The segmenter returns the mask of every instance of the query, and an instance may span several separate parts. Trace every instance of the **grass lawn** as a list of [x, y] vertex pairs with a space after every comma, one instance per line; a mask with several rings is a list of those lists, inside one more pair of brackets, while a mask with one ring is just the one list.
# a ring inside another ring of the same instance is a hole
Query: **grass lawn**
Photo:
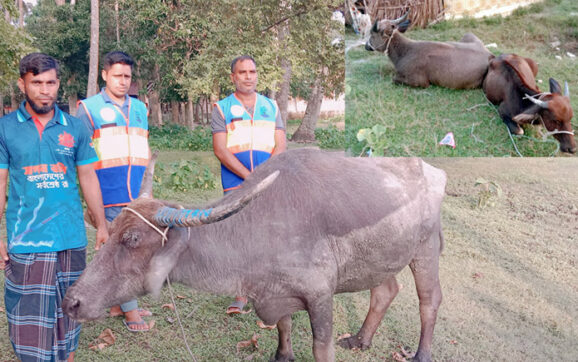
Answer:
[[[433, 86], [425, 89], [393, 84], [392, 80], [395, 73], [393, 65], [384, 53], [366, 51], [363, 46], [353, 47], [360, 40], [349, 28], [346, 34], [346, 105], [347, 146], [353, 154], [359, 155], [364, 147], [355, 137], [358, 130], [380, 124], [386, 127], [384, 143], [386, 156], [424, 156], [428, 157], [449, 156], [545, 156], [560, 155], [557, 142], [551, 137], [544, 141], [535, 127], [527, 127], [525, 135], [511, 139], [494, 106], [488, 103], [482, 90], [454, 90]], [[548, 79], [552, 77], [562, 84], [567, 81], [570, 87], [571, 103], [574, 109], [578, 109], [578, 59], [571, 57], [567, 53], [578, 55], [578, 2], [571, 0], [549, 0], [517, 11], [511, 16], [504, 18], [465, 19], [440, 23], [426, 29], [412, 29], [404, 34], [413, 40], [444, 41], [457, 41], [467, 32], [475, 33], [486, 45], [494, 43], [498, 46], [488, 49], [496, 55], [503, 53], [515, 53], [535, 60], [539, 63], [538, 84], [541, 90], [549, 91]], [[437, 145], [447, 132], [453, 132], [456, 142], [456, 148]], [[578, 124], [574, 116], [573, 123], [575, 129]]]
[[[577, 285], [578, 199], [578, 160], [574, 158], [476, 158], [433, 158], [428, 161], [448, 173], [448, 184], [443, 209], [445, 248], [440, 260], [440, 275], [444, 299], [439, 312], [433, 344], [433, 358], [438, 361], [577, 361], [576, 341], [578, 337]], [[196, 292], [176, 284], [173, 293], [187, 340], [197, 361], [267, 361], [274, 353], [277, 342], [276, 330], [263, 330], [258, 327], [255, 313], [233, 316], [223, 313], [233, 298]], [[147, 297], [139, 299], [140, 306], [151, 310], [155, 316], [146, 319], [155, 322], [152, 331], [145, 333], [131, 333], [123, 326], [121, 318], [110, 318], [84, 323], [76, 361], [181, 361], [190, 360], [174, 311], [162, 306], [173, 302], [166, 286], [158, 300]], [[410, 271], [406, 267], [397, 278], [403, 288], [393, 302], [375, 336], [372, 348], [366, 351], [351, 351], [336, 347], [336, 361], [394, 361], [393, 355], [403, 349], [415, 351], [419, 338], [419, 315], [417, 298]], [[334, 339], [345, 333], [356, 333], [367, 311], [369, 292], [365, 292], [337, 295], [334, 299]], [[163, 182], [155, 188], [155, 197], [176, 200], [185, 205], [201, 205], [222, 195], [220, 189], [176, 191]], [[297, 361], [312, 361], [312, 338], [307, 313], [299, 312], [293, 316], [293, 345]], [[166, 165], [183, 160], [193, 160], [218, 175], [218, 164], [211, 152], [165, 151], [160, 154], [159, 163]], [[15, 361], [9, 340], [4, 310], [0, 309], [0, 361]], [[499, 185], [503, 191], [501, 197], [493, 195], [485, 207], [477, 206], [484, 192], [474, 184], [480, 176]], [[107, 327], [116, 337], [115, 343], [97, 351], [88, 348]], [[237, 348], [237, 342], [249, 340], [255, 333], [259, 335], [257, 347]], [[89, 229], [89, 250], [92, 258], [94, 230]], [[169, 168], [157, 174], [157, 180], [167, 180]], [[0, 272], [1, 285], [5, 274]], [[0, 296], [3, 301], [3, 287]]]

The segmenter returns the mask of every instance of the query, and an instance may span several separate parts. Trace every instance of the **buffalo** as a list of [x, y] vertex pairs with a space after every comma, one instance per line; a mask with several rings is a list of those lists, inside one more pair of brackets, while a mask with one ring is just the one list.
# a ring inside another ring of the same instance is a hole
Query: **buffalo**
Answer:
[[402, 35], [408, 28], [410, 23], [407, 19], [407, 14], [397, 19], [376, 21], [372, 27], [370, 37], [366, 44], [366, 50], [385, 52], [393, 63], [396, 71], [394, 82], [416, 87], [427, 87], [431, 84], [454, 89], [467, 89], [480, 87], [488, 68], [489, 60], [494, 57], [485, 47], [481, 40], [471, 33], [465, 34], [459, 42], [414, 41]]
[[490, 61], [488, 73], [483, 83], [483, 89], [489, 101], [498, 106], [498, 112], [511, 133], [519, 135], [524, 133], [521, 124], [542, 124], [554, 137], [560, 144], [560, 151], [571, 153], [576, 153], [576, 144], [571, 122], [573, 115], [569, 97], [569, 89], [566, 83], [564, 94], [559, 83], [552, 78], [549, 79], [550, 93], [542, 93], [536, 84], [535, 78], [538, 71], [538, 66], [532, 59], [513, 54], [503, 54]]
[[[110, 238], [66, 295], [63, 306], [65, 312], [73, 318], [82, 321], [99, 318], [108, 307], [147, 293], [158, 294], [168, 276], [172, 282], [180, 282], [195, 289], [219, 294], [248, 296], [259, 318], [269, 325], [278, 324], [279, 345], [273, 359], [277, 361], [294, 360], [291, 342], [291, 315], [300, 309], [308, 312], [313, 334], [313, 355], [317, 361], [334, 361], [334, 347], [332, 327], [333, 294], [371, 289], [369, 313], [358, 333], [338, 343], [345, 348], [369, 348], [374, 334], [388, 307], [399, 291], [396, 276], [408, 264], [413, 273], [420, 303], [421, 333], [415, 361], [430, 361], [433, 331], [442, 296], [438, 273], [440, 255], [443, 245], [440, 210], [445, 191], [446, 173], [416, 158], [382, 159], [354, 158], [308, 149], [297, 149], [278, 155], [256, 169], [245, 181], [242, 187], [203, 209], [181, 209], [176, 203], [151, 199], [154, 159], [147, 170], [140, 195], [113, 222], [110, 228]], [[267, 176], [276, 172], [280, 173], [270, 186], [262, 185]]]

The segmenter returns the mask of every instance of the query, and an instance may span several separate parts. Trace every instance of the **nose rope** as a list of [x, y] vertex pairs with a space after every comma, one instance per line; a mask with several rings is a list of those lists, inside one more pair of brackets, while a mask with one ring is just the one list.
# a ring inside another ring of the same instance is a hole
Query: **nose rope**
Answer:
[[[172, 303], [174, 307], [175, 314], [180, 327], [185, 345], [193, 361], [198, 362], [197, 361], [188, 343], [184, 329], [180, 317], [174, 297], [172, 286], [170, 282], [168, 274], [166, 280], [169, 287], [170, 295]], [[161, 244], [164, 246], [166, 241], [168, 240], [166, 235], [170, 227], [167, 226], [163, 232], [138, 212], [135, 210], [128, 207], [124, 208], [137, 216], [162, 236]], [[187, 228], [188, 234], [190, 239], [190, 228]], [[183, 208], [181, 205], [179, 208]]]
[[396, 27], [392, 32], [391, 36], [390, 36], [386, 45], [386, 48], [384, 52], [385, 55], [389, 55], [388, 53], [390, 44], [391, 44], [392, 39], [395, 33], [398, 31]]

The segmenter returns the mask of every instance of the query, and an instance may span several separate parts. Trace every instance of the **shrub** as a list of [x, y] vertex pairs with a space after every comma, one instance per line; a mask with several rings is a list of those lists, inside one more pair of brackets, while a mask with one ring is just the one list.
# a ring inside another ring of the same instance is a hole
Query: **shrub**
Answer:
[[210, 128], [199, 126], [192, 130], [180, 125], [170, 124], [160, 127], [151, 127], [149, 134], [149, 141], [151, 148], [162, 150], [179, 150], [202, 151], [208, 151], [212, 150], [212, 134]]
[[332, 125], [325, 129], [319, 128], [315, 129], [315, 137], [318, 142], [319, 147], [323, 149], [344, 149], [345, 145], [345, 132]]

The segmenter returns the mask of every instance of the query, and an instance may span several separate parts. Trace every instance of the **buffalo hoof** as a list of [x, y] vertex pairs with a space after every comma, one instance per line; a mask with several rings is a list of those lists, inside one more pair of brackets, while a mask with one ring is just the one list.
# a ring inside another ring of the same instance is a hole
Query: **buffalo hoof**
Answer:
[[283, 362], [294, 361], [295, 359], [294, 355], [292, 353], [289, 355], [281, 355], [277, 354], [269, 359], [269, 362]]
[[370, 348], [371, 344], [372, 343], [364, 343], [361, 338], [356, 335], [350, 337], [341, 339], [337, 342], [340, 347], [347, 349], [356, 349], [365, 350]]

